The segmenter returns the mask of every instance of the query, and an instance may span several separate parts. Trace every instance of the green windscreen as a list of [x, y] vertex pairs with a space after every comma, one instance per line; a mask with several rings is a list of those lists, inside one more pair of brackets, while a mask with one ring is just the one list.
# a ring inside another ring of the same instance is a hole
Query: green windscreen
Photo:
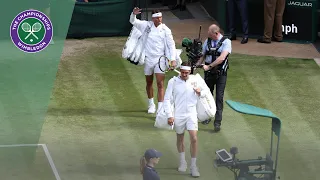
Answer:
[[[0, 148], [1, 154], [0, 156], [2, 169], [9, 177], [11, 173], [18, 179], [35, 179], [30, 171], [30, 177], [26, 174], [17, 172], [20, 166], [31, 167], [36, 151], [40, 148], [36, 146], [24, 146], [22, 145], [38, 144], [47, 109], [64, 45], [64, 41], [66, 37], [75, 1], [69, 0], [57, 0], [53, 1], [41, 0], [15, 0], [11, 1], [2, 1], [0, 8], [0, 20], [1, 24], [0, 29], [0, 108]], [[16, 147], [6, 147], [6, 145], [16, 145]], [[43, 177], [39, 179], [51, 179], [48, 177]], [[11, 179], [7, 176], [2, 179]]]

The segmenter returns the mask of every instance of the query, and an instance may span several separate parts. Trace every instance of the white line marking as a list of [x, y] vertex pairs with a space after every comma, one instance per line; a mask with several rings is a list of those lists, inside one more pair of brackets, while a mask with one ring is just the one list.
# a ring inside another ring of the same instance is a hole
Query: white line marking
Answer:
[[26, 147], [39, 146], [39, 144], [14, 144], [12, 145], [0, 145], [0, 149], [2, 147]]
[[320, 58], [314, 58], [314, 60], [320, 67]]
[[57, 180], [61, 180], [61, 179], [55, 166], [52, 158], [46, 145], [47, 144], [15, 144], [11, 145], [0, 145], [0, 148], [18, 147], [26, 147], [41, 146], [43, 149], [48, 160], [52, 170]]
[[42, 146], [44, 150], [48, 160], [55, 176], [57, 180], [61, 180], [61, 179], [55, 166], [52, 158], [46, 145], [44, 144], [38, 144]]

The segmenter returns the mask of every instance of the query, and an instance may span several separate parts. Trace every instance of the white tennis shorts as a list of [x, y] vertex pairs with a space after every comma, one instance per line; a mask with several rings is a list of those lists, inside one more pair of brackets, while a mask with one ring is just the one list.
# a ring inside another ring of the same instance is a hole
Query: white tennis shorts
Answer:
[[194, 130], [198, 131], [198, 120], [196, 115], [192, 115], [184, 118], [175, 118], [174, 121], [174, 128], [177, 134], [183, 134], [185, 130]]
[[[153, 75], [155, 73], [165, 74], [164, 70], [166, 70], [165, 67], [166, 69], [165, 65], [166, 66], [164, 61], [160, 61], [161, 70], [159, 67], [159, 58], [155, 58], [151, 60], [147, 56], [146, 59], [144, 67], [144, 74], [147, 75]], [[163, 71], [161, 71], [162, 69]]]

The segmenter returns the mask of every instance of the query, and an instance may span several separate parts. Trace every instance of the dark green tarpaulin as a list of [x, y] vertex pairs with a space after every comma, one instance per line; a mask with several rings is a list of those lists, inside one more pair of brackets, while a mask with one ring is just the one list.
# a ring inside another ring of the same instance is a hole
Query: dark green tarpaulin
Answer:
[[133, 8], [134, 2], [133, 0], [100, 0], [97, 2], [91, 2], [87, 3], [81, 2], [76, 2], [73, 13], [68, 33], [68, 38], [82, 38], [87, 37], [110, 36], [121, 36], [129, 34], [132, 26], [129, 22], [129, 17], [131, 12]]

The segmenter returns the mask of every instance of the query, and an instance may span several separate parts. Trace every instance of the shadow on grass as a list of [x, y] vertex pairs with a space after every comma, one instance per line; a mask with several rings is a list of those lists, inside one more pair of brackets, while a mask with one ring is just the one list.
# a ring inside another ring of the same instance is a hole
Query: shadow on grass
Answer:
[[104, 109], [85, 108], [75, 109], [63, 109], [55, 108], [51, 108], [47, 110], [48, 115], [67, 116], [77, 116], [82, 115], [101, 116], [113, 116], [134, 117], [141, 117], [150, 118], [151, 116], [147, 114], [145, 110], [129, 110], [115, 111]]
[[148, 114], [143, 110], [139, 110], [133, 111], [135, 110], [121, 111], [115, 111], [104, 109], [83, 108], [80, 109], [64, 109], [52, 108], [47, 110], [47, 115], [56, 116], [91, 116], [110, 117], [118, 117], [137, 118], [142, 118], [147, 119], [150, 121], [155, 121], [155, 115], [153, 114]]
[[86, 167], [87, 172], [86, 173], [95, 175], [104, 176], [118, 175], [125, 174], [137, 174], [139, 171], [140, 170], [136, 167], [138, 166], [127, 165], [127, 166], [122, 164], [121, 166], [117, 166], [117, 164], [115, 163], [106, 162], [105, 165], [101, 164], [95, 164], [89, 163], [85, 165]]

